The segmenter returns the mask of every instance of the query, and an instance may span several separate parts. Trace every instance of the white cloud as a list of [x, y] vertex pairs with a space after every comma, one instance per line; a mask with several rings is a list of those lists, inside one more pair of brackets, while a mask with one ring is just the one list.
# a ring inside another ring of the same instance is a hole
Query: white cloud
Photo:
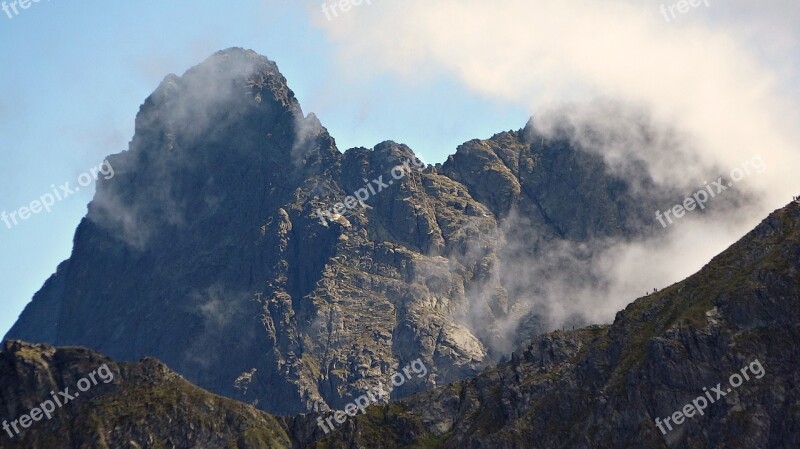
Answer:
[[425, 77], [441, 70], [453, 74], [473, 90], [513, 103], [524, 103], [534, 113], [564, 101], [585, 101], [601, 95], [648, 109], [656, 120], [671, 124], [691, 138], [698, 158], [708, 166], [730, 166], [759, 151], [772, 170], [769, 182], [758, 186], [786, 199], [791, 164], [798, 162], [797, 132], [790, 126], [797, 117], [787, 98], [783, 98], [784, 78], [745, 50], [749, 47], [724, 25], [706, 26], [691, 20], [683, 24], [667, 23], [659, 13], [657, 4], [636, 5], [620, 1], [503, 0], [494, 2], [444, 0], [439, 2], [415, 0], [399, 3], [382, 2], [369, 8], [357, 8], [328, 23], [309, 11], [338, 46], [342, 64], [374, 75], [387, 70], [406, 78]]

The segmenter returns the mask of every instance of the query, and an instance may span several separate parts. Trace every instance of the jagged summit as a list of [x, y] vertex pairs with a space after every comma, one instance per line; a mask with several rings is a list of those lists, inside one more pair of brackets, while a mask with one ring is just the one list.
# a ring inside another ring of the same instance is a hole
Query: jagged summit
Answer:
[[137, 117], [137, 130], [146, 131], [159, 123], [174, 134], [201, 134], [223, 126], [232, 120], [252, 116], [264, 128], [281, 126], [280, 119], [298, 121], [303, 119], [302, 110], [293, 93], [274, 62], [250, 50], [231, 48], [216, 53], [201, 63], [189, 69], [181, 77], [170, 73], [161, 83], [154, 93], [146, 100]]
[[[166, 93], [174, 89], [183, 81], [198, 87], [198, 82], [222, 82], [226, 80], [232, 82], [245, 82], [251, 86], [256, 84], [256, 80], [260, 77], [275, 77], [278, 81], [271, 87], [280, 89], [284, 88], [286, 84], [275, 62], [251, 50], [234, 47], [217, 52], [199, 64], [190, 68], [182, 77], [175, 74], [168, 74], [160, 84], [154, 93]], [[219, 86], [215, 85], [213, 89], [207, 89], [212, 91]]]

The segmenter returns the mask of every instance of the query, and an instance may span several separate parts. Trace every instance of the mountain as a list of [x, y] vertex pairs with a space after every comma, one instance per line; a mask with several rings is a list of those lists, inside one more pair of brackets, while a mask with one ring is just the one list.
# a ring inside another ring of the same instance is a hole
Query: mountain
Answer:
[[770, 214], [759, 226], [688, 279], [633, 302], [616, 316], [614, 324], [541, 334], [512, 354], [511, 360], [488, 369], [477, 376], [410, 396], [401, 401], [370, 407], [365, 414], [352, 418], [326, 437], [309, 414], [276, 419], [249, 406], [199, 390], [152, 358], [136, 363], [116, 363], [90, 350], [6, 342], [0, 352], [0, 399], [5, 417], [18, 417], [28, 413], [55, 392], [78, 384], [91, 373], [106, 371], [87, 394], [56, 410], [52, 419], [35, 422], [16, 439], [0, 438], [2, 448], [167, 447], [238, 448], [532, 448], [661, 448], [791, 449], [800, 445], [800, 394], [797, 389], [800, 371], [800, 201]]
[[[533, 335], [558, 327], [547, 308], [530, 299], [547, 294], [547, 287], [524, 269], [564, 242], [581, 245], [580, 257], [590, 257], [595, 243], [604, 239], [635, 240], [661, 230], [652, 218], [652, 211], [681, 197], [643, 176], [635, 185], [606, 168], [602, 155], [582, 149], [567, 136], [541, 136], [532, 121], [522, 129], [464, 143], [442, 164], [422, 165], [409, 147], [390, 141], [342, 152], [314, 114], [305, 115], [275, 63], [249, 50], [231, 49], [219, 52], [181, 76], [169, 75], [141, 106], [129, 150], [107, 158], [114, 178], [98, 180], [97, 192], [75, 234], [72, 254], [43, 285], [5, 338], [62, 346], [85, 346], [126, 362], [155, 356], [197, 386], [273, 413], [287, 414], [339, 408], [409, 361], [422, 358], [432, 373], [391, 393], [396, 398], [476, 375]], [[589, 273], [576, 273], [571, 283], [599, 284]], [[565, 318], [572, 324], [585, 322], [578, 315]], [[569, 267], [558, 266], [560, 274], [570, 274]]]

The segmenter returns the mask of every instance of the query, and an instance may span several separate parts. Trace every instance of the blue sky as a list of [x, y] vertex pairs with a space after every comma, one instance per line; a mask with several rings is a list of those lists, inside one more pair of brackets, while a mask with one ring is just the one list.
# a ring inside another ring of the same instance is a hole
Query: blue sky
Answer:
[[[124, 151], [131, 136], [138, 107], [168, 73], [180, 74], [218, 50], [234, 46], [250, 48], [276, 61], [307, 113], [315, 112], [337, 141], [341, 150], [356, 146], [371, 146], [388, 139], [406, 143], [423, 155], [427, 162], [443, 161], [463, 141], [523, 126], [528, 115], [524, 108], [506, 105], [465, 89], [454, 77], [443, 75], [430, 78], [422, 83], [404, 81], [390, 74], [364, 79], [355, 78], [332, 59], [333, 45], [323, 31], [309, 21], [309, 11], [300, 3], [246, 0], [233, 3], [204, 0], [167, 2], [151, 0], [130, 2], [42, 0], [10, 19], [0, 10], [0, 84], [0, 211], [15, 211], [69, 180], [74, 187], [78, 175], [101, 163], [106, 155]], [[54, 205], [50, 213], [38, 213], [10, 229], [0, 221], [0, 285], [4, 286], [0, 304], [0, 335], [7, 331], [34, 294], [71, 251], [73, 234], [94, 191], [88, 188]]]

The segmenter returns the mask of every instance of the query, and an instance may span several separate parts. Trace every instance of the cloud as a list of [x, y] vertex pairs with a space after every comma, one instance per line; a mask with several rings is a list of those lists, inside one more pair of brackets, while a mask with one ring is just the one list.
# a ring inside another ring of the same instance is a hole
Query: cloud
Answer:
[[[471, 242], [460, 256], [461, 263], [473, 264], [486, 255], [495, 255], [491, 264], [495, 266], [490, 278], [472, 283], [466, 293], [470, 304], [453, 314], [488, 346], [494, 356], [508, 353], [538, 333], [566, 327], [613, 321], [615, 314], [636, 298], [649, 294], [654, 288], [661, 289], [694, 273], [698, 269], [686, 261], [707, 261], [709, 252], [716, 254], [728, 247], [739, 226], [724, 212], [710, 215], [688, 214], [671, 226], [678, 231], [666, 231], [647, 238], [635, 239], [620, 237], [594, 239], [582, 242], [551, 238], [514, 211], [487, 240], [497, 245], [490, 249], [476, 239]], [[458, 258], [451, 254], [451, 266], [460, 266]]]
[[323, 133], [323, 128], [316, 115], [312, 113], [305, 117], [299, 112], [295, 117], [294, 124], [293, 123], [295, 138], [291, 152], [292, 156], [292, 162], [296, 167], [300, 167], [304, 165], [306, 157], [315, 149], [320, 146], [318, 140]]
[[190, 302], [186, 313], [200, 318], [202, 325], [202, 332], [197, 332], [194, 336], [193, 342], [184, 355], [186, 361], [207, 370], [219, 363], [220, 356], [225, 353], [224, 346], [230, 342], [230, 336], [237, 334], [231, 328], [235, 326], [242, 326], [248, 316], [252, 295], [246, 292], [239, 290], [234, 291], [219, 284], [215, 284], [201, 291], [192, 291], [189, 296]]
[[[724, 25], [704, 26], [696, 21], [680, 26], [665, 22], [654, 5], [637, 5], [621, 1], [580, 1], [566, 3], [552, 0], [529, 1], [509, 0], [490, 2], [444, 0], [436, 3], [414, 0], [401, 3], [383, 3], [351, 11], [332, 22], [318, 21], [332, 41], [339, 44], [338, 56], [343, 65], [358, 62], [359, 70], [376, 74], [387, 71], [406, 78], [420, 78], [444, 71], [458, 78], [469, 88], [496, 99], [528, 106], [533, 114], [567, 101], [582, 102], [604, 96], [646, 111], [657, 122], [667, 123], [684, 137], [692, 156], [700, 165], [686, 168], [694, 174], [702, 168], [734, 165], [742, 158], [759, 151], [773, 170], [768, 182], [762, 181], [757, 187], [773, 193], [772, 207], [788, 196], [787, 184], [793, 175], [786, 162], [798, 162], [797, 131], [791, 123], [797, 116], [788, 100], [782, 98], [781, 76], [763, 64]], [[654, 173], [662, 172], [665, 167], [656, 167]]]

